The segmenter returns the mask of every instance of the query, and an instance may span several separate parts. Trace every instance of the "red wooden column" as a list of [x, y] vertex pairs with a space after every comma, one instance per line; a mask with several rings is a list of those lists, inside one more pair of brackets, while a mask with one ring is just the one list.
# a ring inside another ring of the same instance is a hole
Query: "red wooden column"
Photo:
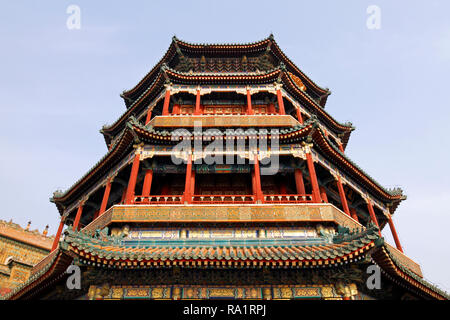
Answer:
[[127, 189], [126, 186], [123, 190], [121, 199], [120, 203], [123, 204], [125, 203], [125, 200], [127, 192]]
[[153, 170], [151, 169], [147, 169], [145, 173], [144, 181], [142, 191], [142, 195], [143, 197], [147, 197], [149, 196], [151, 191], [151, 187], [153, 175]]
[[79, 229], [78, 226], [79, 226], [79, 222], [81, 218], [82, 213], [84, 204], [82, 201], [78, 207], [77, 213], [74, 221], [73, 228], [74, 231]]
[[303, 177], [302, 170], [300, 169], [295, 169], [294, 174], [296, 186], [297, 192], [297, 194], [304, 195], [306, 194], [305, 190]]
[[111, 185], [112, 179], [108, 177], [104, 193], [100, 208], [98, 215], [99, 216], [100, 216], [105, 212], [106, 208], [108, 202], [111, 189]]
[[[372, 222], [374, 222], [377, 227], [379, 228], [378, 220], [377, 220], [373, 207], [372, 202], [369, 200], [367, 200], [367, 205], [368, 209]], [[379, 234], [381, 238], [382, 234], [381, 236], [381, 230], [379, 230]]]
[[287, 189], [286, 185], [282, 180], [280, 183], [280, 194], [287, 194]]
[[285, 112], [283, 98], [281, 92], [281, 91], [279, 88], [277, 91], [277, 96], [279, 108], [279, 114], [281, 115], [285, 115]]
[[152, 109], [151, 111], [150, 107], [147, 113], [145, 124], [148, 124], [150, 122], [152, 114]]
[[184, 194], [184, 202], [187, 203], [191, 203], [192, 201], [191, 188], [192, 180], [191, 175], [192, 177], [192, 159], [191, 155], [188, 155], [188, 159], [186, 169], [185, 189]]
[[275, 114], [276, 112], [275, 107], [273, 103], [270, 103], [268, 109], [270, 114]]
[[167, 88], [166, 91], [164, 101], [162, 113], [163, 116], [169, 115], [169, 106], [171, 93], [169, 88]]
[[190, 190], [193, 197], [195, 194], [195, 182], [196, 174], [195, 170], [193, 170], [191, 176], [191, 181]]
[[195, 108], [194, 115], [201, 115], [202, 111], [201, 113], [200, 104], [200, 91], [198, 88], [196, 95], [196, 103]]
[[255, 114], [253, 112], [251, 99], [251, 95], [250, 90], [247, 89], [247, 115], [251, 115]]
[[166, 181], [163, 186], [161, 191], [161, 195], [168, 195], [169, 193], [170, 187], [168, 182]]
[[350, 216], [350, 213], [344, 190], [341, 179], [342, 178], [338, 177], [337, 184], [341, 201], [342, 206], [345, 213]]
[[301, 125], [302, 123], [303, 125], [303, 120], [300, 109], [301, 108], [297, 108], [297, 118]]
[[56, 234], [53, 242], [51, 252], [55, 250], [57, 247], [59, 243], [63, 227], [64, 227], [65, 216], [63, 215], [61, 218], [61, 220]]
[[179, 104], [175, 104], [173, 107], [172, 115], [173, 114], [180, 114], [180, 106]]
[[256, 199], [257, 202], [262, 203], [263, 201], [263, 196], [261, 187], [260, 168], [259, 163], [259, 159], [257, 154], [255, 154], [254, 161], [254, 172], [255, 180], [254, 178], [255, 183]]
[[255, 175], [254, 170], [252, 173], [251, 171], [252, 185], [252, 193], [255, 197], [256, 200], [257, 191], [256, 193], [256, 188]]
[[312, 188], [312, 190], [313, 202], [320, 203], [321, 199], [319, 187], [318, 183], [315, 169], [313, 159], [312, 161], [312, 156], [310, 152], [306, 152], [307, 164], [310, 177]]
[[140, 162], [140, 154], [136, 149], [132, 166], [129, 180], [127, 188], [125, 200], [125, 204], [130, 204], [134, 202], [135, 189]]
[[393, 221], [391, 216], [389, 214], [389, 218], [388, 220], [392, 235], [396, 244], [397, 249], [402, 252], [403, 252], [403, 250], [398, 237]]
[[326, 189], [322, 186], [319, 187], [321, 198], [325, 203], [328, 203], [328, 197], [327, 199]]
[[358, 215], [357, 217], [356, 209], [352, 208], [350, 208], [350, 213], [352, 218], [358, 222], [359, 222]]

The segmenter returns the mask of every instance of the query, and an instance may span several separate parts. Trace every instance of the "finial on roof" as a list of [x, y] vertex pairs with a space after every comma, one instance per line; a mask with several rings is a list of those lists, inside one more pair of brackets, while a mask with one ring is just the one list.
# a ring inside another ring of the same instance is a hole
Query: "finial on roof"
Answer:
[[344, 124], [344, 125], [354, 128], [353, 125], [353, 123], [349, 121], [346, 121]]
[[44, 228], [43, 235], [46, 236], [47, 236], [49, 227], [49, 225], [46, 225], [45, 230]]
[[172, 38], [172, 42], [173, 40], [174, 42], [178, 40], [178, 39], [175, 34], [174, 34]]
[[27, 231], [29, 231], [31, 225], [31, 221], [29, 221], [26, 228], [24, 229]]
[[130, 115], [126, 123], [126, 127], [132, 130], [133, 137], [134, 136], [137, 134], [131, 129], [133, 129], [133, 125], [137, 125], [138, 123], [136, 118], [132, 115]]
[[274, 36], [272, 32], [271, 32], [268, 38], [273, 41], [274, 40]]
[[63, 194], [62, 190], [59, 189], [53, 192], [53, 198], [61, 197]]
[[316, 114], [312, 114], [308, 120], [307, 121], [312, 124], [312, 127], [316, 129], [319, 128], [320, 128], [318, 118]]

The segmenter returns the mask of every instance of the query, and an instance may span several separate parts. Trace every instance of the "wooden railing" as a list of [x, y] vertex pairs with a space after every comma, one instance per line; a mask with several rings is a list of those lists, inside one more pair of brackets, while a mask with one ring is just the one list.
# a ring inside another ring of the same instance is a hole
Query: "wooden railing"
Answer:
[[[242, 195], [237, 194], [233, 195], [192, 195], [192, 203], [197, 204], [251, 204], [256, 203], [256, 195]], [[134, 204], [150, 205], [179, 204], [183, 202], [183, 195], [152, 195], [150, 196], [134, 196]], [[299, 195], [301, 194], [271, 194], [267, 195], [264, 195], [264, 203], [309, 203], [313, 202], [311, 194]]]
[[267, 203], [305, 203], [312, 202], [312, 195], [308, 194], [304, 195], [296, 194], [272, 194], [268, 195], [264, 195], [264, 202]]
[[179, 205], [159, 205], [147, 206], [138, 204], [126, 205], [115, 205], [110, 208], [103, 214], [83, 229], [84, 233], [91, 233], [110, 225], [114, 223], [139, 223], [143, 221], [154, 222], [165, 222], [170, 221], [180, 223], [196, 221], [204, 221], [225, 222], [236, 219], [249, 222], [262, 221], [267, 221], [278, 222], [282, 221], [289, 222], [296, 222], [321, 221], [324, 223], [334, 223], [351, 229], [364, 228], [364, 227], [338, 208], [329, 203], [322, 203], [320, 210], [317, 210], [317, 205], [310, 203], [306, 203], [302, 204], [302, 210], [298, 210], [297, 205], [287, 204], [271, 205], [268, 213], [267, 207], [261, 206], [255, 203], [242, 205], [235, 204], [233, 210], [230, 211], [229, 205], [217, 205], [205, 203], [198, 203], [182, 213], [181, 215], [179, 211]]
[[103, 228], [110, 223], [114, 207], [115, 206], [111, 206], [113, 207], [108, 208], [103, 214], [99, 216], [82, 229], [85, 233], [92, 234], [98, 229], [102, 229]]
[[182, 203], [182, 196], [180, 195], [153, 195], [149, 196], [135, 196], [134, 201], [135, 204], [178, 204]]
[[195, 203], [221, 204], [250, 204], [255, 203], [255, 196], [253, 195], [194, 195], [193, 198], [192, 202]]
[[[248, 115], [246, 110], [241, 112], [225, 113], [203, 113], [197, 116], [215, 116], [219, 115], [224, 116], [237, 116]], [[191, 116], [193, 115], [193, 111], [192, 113], [175, 113], [177, 114], [172, 113], [167, 115], [168, 116], [180, 117], [187, 116]], [[272, 113], [266, 112], [268, 113], [262, 113], [254, 112], [253, 116], [254, 115], [281, 115], [278, 113]]]

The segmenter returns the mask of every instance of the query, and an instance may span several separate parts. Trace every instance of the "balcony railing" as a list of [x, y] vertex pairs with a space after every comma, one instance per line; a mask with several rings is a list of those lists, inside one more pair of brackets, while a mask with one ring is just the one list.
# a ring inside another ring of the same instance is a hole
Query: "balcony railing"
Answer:
[[164, 204], [178, 204], [182, 203], [182, 195], [153, 195], [149, 196], [135, 196], [134, 201], [135, 204], [157, 204], [155, 205]]
[[[184, 223], [193, 221], [228, 222], [231, 220], [237, 220], [251, 222], [259, 221], [288, 222], [299, 222], [320, 221], [324, 223], [335, 223], [351, 229], [365, 228], [341, 210], [329, 203], [322, 203], [319, 211], [314, 204], [306, 203], [302, 205], [302, 210], [296, 210], [295, 206], [279, 204], [270, 208], [270, 212], [268, 212], [266, 207], [256, 204], [240, 205], [236, 205], [232, 211], [225, 205], [210, 205], [206, 204], [192, 206], [181, 214], [177, 209], [178, 205], [158, 206], [154, 205], [151, 214], [140, 208], [141, 204], [121, 205], [115, 205], [108, 209], [100, 216], [83, 228], [83, 232], [92, 233], [114, 223], [138, 223], [143, 221], [144, 219], [149, 222], [165, 222], [170, 221], [180, 223]], [[251, 212], [249, 215], [249, 208]]]
[[[192, 195], [192, 204], [252, 204], [256, 203], [256, 195], [242, 195], [236, 194], [234, 195]], [[183, 203], [183, 195], [162, 195], [140, 196], [134, 196], [134, 204], [151, 205], [178, 204]], [[264, 195], [264, 199], [263, 203], [285, 203], [309, 203], [313, 202], [311, 193], [302, 195], [298, 194], [270, 194], [268, 195]]]
[[255, 203], [255, 196], [253, 195], [194, 195], [192, 201], [194, 203], [199, 203], [220, 204], [250, 204]]
[[[247, 111], [246, 110], [241, 112], [219, 113], [203, 113], [196, 116], [219, 116], [217, 115], [224, 116], [237, 116], [248, 115]], [[192, 113], [173, 113], [166, 115], [169, 116], [178, 117], [191, 116], [194, 114]], [[269, 113], [270, 112], [264, 113], [260, 113], [254, 112], [253, 115], [265, 115], [263, 116], [274, 115], [279, 116], [280, 114], [275, 112]]]
[[264, 195], [264, 202], [267, 203], [304, 203], [313, 202], [311, 194], [302, 195], [296, 194], [272, 194], [270, 195]]

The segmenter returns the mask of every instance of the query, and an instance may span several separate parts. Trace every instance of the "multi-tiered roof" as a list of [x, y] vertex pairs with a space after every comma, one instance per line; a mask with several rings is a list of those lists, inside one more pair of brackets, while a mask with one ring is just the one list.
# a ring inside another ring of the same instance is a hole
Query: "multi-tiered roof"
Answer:
[[[400, 189], [387, 190], [349, 159], [344, 151], [354, 127], [349, 123], [341, 124], [324, 110], [330, 91], [319, 86], [303, 73], [282, 51], [272, 36], [261, 41], [248, 44], [190, 44], [174, 37], [165, 55], [135, 87], [122, 93], [127, 109], [116, 122], [101, 129], [109, 151], [84, 176], [65, 192], [55, 192], [52, 199], [61, 214], [61, 222], [51, 254], [37, 265], [29, 282], [9, 296], [14, 299], [46, 295], [55, 298], [55, 291], [50, 288], [64, 277], [64, 271], [71, 262], [83, 267], [90, 266], [83, 291], [91, 298], [126, 298], [138, 293], [147, 298], [210, 298], [217, 294], [231, 298], [282, 298], [311, 297], [329, 299], [356, 299], [368, 296], [386, 298], [447, 298], [446, 294], [425, 281], [419, 265], [404, 255], [392, 218], [399, 203], [406, 198]], [[362, 286], [365, 268], [372, 263], [379, 265], [390, 289], [378, 294]], [[387, 224], [391, 228], [396, 248], [384, 242], [380, 232]], [[205, 159], [211, 155], [231, 158], [232, 163], [207, 163]], [[267, 159], [278, 161], [277, 172], [265, 174]], [[208, 148], [218, 142], [233, 145], [232, 149], [221, 150]], [[79, 297], [79, 293], [64, 291], [64, 298]], [[190, 147], [185, 150], [176, 149], [181, 143]], [[137, 287], [132, 295], [125, 285]], [[64, 240], [58, 242], [65, 224]]]

